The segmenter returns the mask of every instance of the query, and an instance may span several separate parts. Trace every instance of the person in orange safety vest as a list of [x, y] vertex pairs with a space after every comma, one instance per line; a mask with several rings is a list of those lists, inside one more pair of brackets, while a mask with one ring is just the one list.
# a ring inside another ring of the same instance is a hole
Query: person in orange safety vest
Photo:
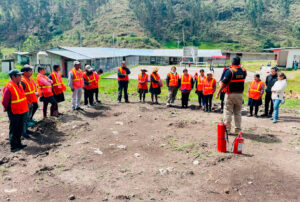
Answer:
[[204, 69], [202, 69], [201, 68], [200, 73], [195, 79], [196, 87], [195, 86], [196, 90], [196, 94], [198, 95], [198, 101], [200, 109], [204, 108], [205, 106], [205, 98], [203, 94], [203, 82], [206, 77], [204, 71]]
[[30, 134], [34, 133], [27, 128], [32, 127], [36, 124], [35, 123], [31, 121], [31, 119], [33, 108], [33, 103], [37, 103], [38, 101], [36, 89], [36, 85], [32, 77], [32, 67], [28, 65], [24, 65], [24, 67], [22, 67], [21, 72], [23, 72], [23, 75], [20, 83], [24, 90], [28, 105], [29, 110], [26, 116], [24, 123], [23, 133], [23, 137], [28, 138], [29, 138], [29, 134]]
[[183, 75], [181, 76], [180, 83], [180, 88], [182, 95], [182, 108], [188, 108], [188, 104], [189, 98], [190, 93], [193, 88], [194, 84], [194, 80], [192, 75], [188, 74], [188, 70], [186, 69], [183, 70]]
[[75, 110], [83, 110], [80, 106], [81, 99], [82, 95], [82, 90], [84, 86], [83, 75], [83, 73], [81, 69], [81, 63], [78, 61], [74, 61], [74, 68], [71, 69], [68, 74], [68, 84], [71, 89], [72, 93], [72, 109]]
[[179, 83], [180, 83], [180, 79], [178, 73], [176, 72], [176, 68], [177, 67], [173, 66], [167, 76], [166, 80], [166, 84], [168, 88], [168, 93], [169, 93], [166, 106], [172, 106], [174, 103], [176, 99], [177, 93], [180, 86]]
[[23, 133], [24, 123], [28, 110], [29, 112], [28, 104], [24, 90], [20, 83], [23, 74], [18, 70], [12, 70], [8, 73], [11, 79], [4, 88], [3, 91], [2, 104], [5, 112], [7, 112], [9, 119], [9, 136], [10, 146], [11, 152], [17, 152], [26, 147], [27, 146], [21, 143], [21, 137]]
[[[64, 91], [66, 91], [66, 87], [62, 80], [62, 76], [60, 72], [60, 67], [59, 65], [55, 65], [54, 64], [53, 69], [52, 73], [47, 77], [53, 81], [52, 87], [53, 89], [53, 95], [57, 103], [64, 102], [65, 100]], [[58, 112], [58, 115], [63, 115], [63, 114]]]
[[89, 102], [90, 106], [95, 106], [93, 98], [94, 96], [95, 89], [99, 88], [98, 87], [97, 75], [96, 74], [93, 70], [93, 69], [90, 65], [86, 65], [85, 70], [84, 74], [83, 72], [84, 84], [84, 104], [86, 108], [89, 108], [88, 104]]
[[139, 102], [142, 102], [142, 98], [144, 103], [145, 103], [146, 92], [147, 94], [148, 92], [148, 84], [149, 76], [147, 73], [146, 75], [147, 69], [143, 68], [142, 67], [141, 72], [138, 76], [138, 88], [139, 98]]
[[254, 79], [250, 84], [249, 86], [248, 93], [248, 104], [250, 108], [250, 115], [248, 115], [249, 117], [253, 116], [253, 110], [255, 107], [255, 117], [257, 118], [258, 116], [259, 106], [262, 105], [262, 98], [264, 93], [265, 85], [265, 84], [262, 80], [261, 82], [260, 76], [259, 74], [255, 74]]
[[37, 79], [38, 86], [38, 90], [40, 97], [40, 101], [43, 102], [43, 116], [45, 120], [47, 117], [47, 112], [48, 104], [51, 103], [50, 112], [50, 116], [58, 116], [58, 109], [56, 100], [55, 100], [52, 88], [53, 81], [48, 78], [45, 74], [46, 73], [46, 69], [45, 68], [40, 66], [39, 68], [38, 66], [38, 74], [36, 79]]
[[207, 112], [211, 112], [212, 110], [212, 104], [213, 94], [215, 93], [216, 89], [216, 81], [213, 77], [213, 76], [212, 72], [207, 72], [207, 77], [204, 79], [203, 84], [203, 92], [205, 99], [206, 106], [204, 111]]

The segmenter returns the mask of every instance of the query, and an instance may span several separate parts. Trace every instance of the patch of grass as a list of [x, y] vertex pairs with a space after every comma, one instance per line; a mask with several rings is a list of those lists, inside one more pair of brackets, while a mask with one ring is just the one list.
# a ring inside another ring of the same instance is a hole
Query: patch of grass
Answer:
[[196, 142], [193, 142], [182, 144], [183, 145], [177, 144], [177, 140], [173, 139], [170, 139], [168, 143], [169, 143], [170, 147], [174, 150], [179, 151], [190, 151], [190, 149], [191, 149], [198, 144], [200, 143]]

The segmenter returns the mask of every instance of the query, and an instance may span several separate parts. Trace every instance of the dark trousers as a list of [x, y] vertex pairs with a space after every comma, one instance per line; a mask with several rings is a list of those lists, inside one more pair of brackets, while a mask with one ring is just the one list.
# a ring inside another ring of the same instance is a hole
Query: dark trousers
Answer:
[[32, 120], [34, 115], [36, 112], [38, 108], [38, 103], [32, 103], [33, 107], [32, 105], [33, 109], [32, 107], [32, 113], [30, 119], [31, 120]]
[[97, 89], [94, 89], [95, 96], [95, 100], [98, 101], [99, 101], [99, 88], [95, 88]]
[[21, 138], [23, 131], [24, 126], [24, 122], [26, 117], [27, 112], [22, 114], [12, 114], [12, 112], [10, 110], [6, 113], [8, 113], [9, 121], [10, 121], [9, 128], [9, 137], [11, 148], [12, 150], [21, 146]]
[[255, 115], [257, 116], [259, 110], [259, 106], [255, 106], [254, 108], [254, 106], [250, 106], [250, 113], [251, 117], [253, 114], [253, 110], [255, 107]]
[[124, 89], [124, 95], [125, 101], [128, 101], [128, 91], [127, 93], [128, 89], [128, 81], [119, 81], [118, 84], [118, 101], [121, 101], [122, 97], [122, 92]]
[[190, 92], [186, 93], [182, 93], [182, 107], [188, 107], [188, 104]]
[[88, 103], [91, 105], [93, 105], [94, 101], [93, 100], [95, 90], [93, 89], [88, 89], [90, 90], [84, 89], [84, 105], [88, 105]]
[[[268, 93], [267, 91], [265, 98], [265, 114], [268, 115], [272, 115], [273, 111], [273, 106], [272, 97], [272, 93]], [[269, 112], [269, 105], [271, 105], [270, 110]]]
[[51, 103], [50, 112], [50, 116], [54, 116], [57, 114], [55, 114], [58, 110], [58, 105], [56, 101], [53, 96], [52, 97], [44, 98], [43, 103], [43, 115], [45, 119], [47, 116], [47, 112], [48, 104]]
[[210, 95], [205, 95], [206, 110], [210, 110], [211, 112], [212, 106], [212, 101], [213, 95], [212, 94]]
[[225, 92], [221, 92], [220, 96], [221, 104], [221, 110], [225, 109], [224, 108]]
[[199, 105], [204, 107], [205, 105], [205, 98], [203, 94], [203, 91], [197, 91], [198, 99], [198, 101]]
[[142, 98], [144, 102], [145, 100], [146, 94], [144, 90], [143, 92], [139, 93], [139, 98], [141, 102]]

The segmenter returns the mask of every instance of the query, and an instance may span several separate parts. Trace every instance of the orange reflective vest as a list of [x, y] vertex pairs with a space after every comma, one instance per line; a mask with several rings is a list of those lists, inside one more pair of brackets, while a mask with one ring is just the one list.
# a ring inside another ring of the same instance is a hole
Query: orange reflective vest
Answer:
[[216, 84], [216, 81], [213, 77], [209, 82], [207, 78], [205, 78], [203, 82], [204, 82], [204, 86], [203, 93], [205, 95], [209, 95], [214, 94], [214, 88]]
[[261, 93], [262, 84], [264, 83], [263, 81], [255, 82], [257, 81], [252, 81], [250, 85], [249, 96], [249, 98], [251, 98], [255, 100], [259, 100]]
[[156, 82], [157, 80], [157, 83], [151, 82], [152, 87], [154, 88], [158, 88], [159, 86], [159, 82], [158, 84], [160, 77], [158, 73], [154, 74], [153, 72], [151, 75]]
[[94, 89], [98, 88], [98, 81], [97, 83], [95, 74], [97, 73], [93, 72], [91, 75], [87, 75], [85, 71], [83, 75], [85, 80], [89, 82], [90, 85], [85, 85], [85, 89], [90, 90], [90, 89]]
[[170, 79], [169, 84], [170, 87], [178, 87], [179, 83], [178, 85], [179, 75], [177, 74], [174, 75], [173, 73], [170, 73], [168, 74]]
[[184, 90], [188, 90], [188, 91], [192, 90], [192, 86], [191, 83], [192, 79], [192, 75], [189, 74], [188, 76], [182, 75], [181, 78], [181, 88], [179, 89]]
[[28, 104], [36, 103], [38, 102], [37, 97], [35, 93], [36, 93], [36, 85], [33, 79], [30, 77], [29, 81], [26, 77], [22, 76], [22, 82], [24, 82], [26, 87], [25, 88], [24, 90], [25, 94]]
[[7, 87], [10, 91], [11, 95], [11, 105], [10, 105], [12, 113], [15, 114], [22, 114], [28, 111], [29, 110], [27, 101], [24, 90], [23, 89], [21, 85], [17, 85], [12, 81], [10, 80], [7, 85]]
[[58, 95], [64, 92], [65, 90], [66, 92], [66, 87], [63, 83], [62, 81], [62, 77], [60, 72], [59, 72], [54, 71], [50, 74], [53, 80], [53, 85], [52, 83], [53, 89], [53, 91], [55, 95]]
[[[148, 74], [144, 74], [144, 76], [141, 75], [143, 74], [139, 74], [138, 77], [139, 79], [138, 88], [141, 89], [147, 90], [148, 88], [148, 83], [144, 81], [146, 81], [148, 80]], [[146, 83], [141, 84], [140, 82], [144, 82]]]
[[48, 77], [39, 73], [37, 76], [38, 90], [40, 97], [49, 97], [53, 96], [52, 87], [50, 80]]
[[203, 87], [204, 81], [206, 78], [206, 77], [205, 75], [203, 79], [201, 75], [200, 74], [197, 78], [197, 91], [200, 91], [198, 92], [203, 91]]
[[83, 77], [83, 73], [81, 69], [78, 70], [78, 71], [74, 68], [71, 70], [73, 74], [72, 82], [73, 84], [73, 89], [76, 89], [84, 87]]
[[129, 76], [127, 74], [126, 70], [125, 70], [121, 67], [118, 68], [118, 70], [122, 73], [120, 74], [127, 75], [123, 78], [118, 77], [118, 81], [129, 81]]

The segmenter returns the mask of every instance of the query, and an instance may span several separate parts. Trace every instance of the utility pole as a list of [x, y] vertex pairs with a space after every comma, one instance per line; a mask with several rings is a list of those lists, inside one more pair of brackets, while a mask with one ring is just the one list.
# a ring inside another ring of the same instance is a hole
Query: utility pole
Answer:
[[183, 46], [185, 46], [185, 37], [184, 28], [182, 28], [182, 31], [183, 35], [182, 33], [183, 39]]

